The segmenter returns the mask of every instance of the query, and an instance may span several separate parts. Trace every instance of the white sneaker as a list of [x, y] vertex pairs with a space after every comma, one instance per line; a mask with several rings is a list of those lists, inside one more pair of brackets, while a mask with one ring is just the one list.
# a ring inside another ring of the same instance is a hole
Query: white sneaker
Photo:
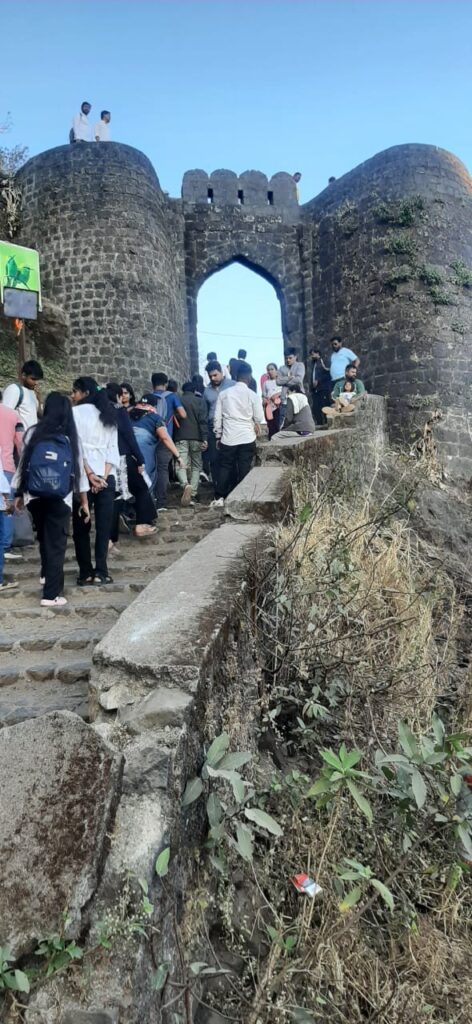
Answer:
[[163, 513], [168, 511], [167, 507], [159, 507], [157, 510], [158, 513]]
[[53, 599], [41, 599], [40, 604], [45, 607], [54, 607], [63, 606], [68, 603], [66, 598], [62, 596], [59, 596]]
[[9, 582], [4, 582], [0, 583], [0, 593], [19, 588], [18, 587], [18, 583], [13, 581], [7, 581]]
[[224, 507], [224, 501], [225, 500], [222, 498], [211, 500], [210, 507], [215, 508], [216, 508]]
[[7, 561], [18, 561], [23, 560], [23, 555], [10, 551], [5, 551], [4, 555], [4, 559]]

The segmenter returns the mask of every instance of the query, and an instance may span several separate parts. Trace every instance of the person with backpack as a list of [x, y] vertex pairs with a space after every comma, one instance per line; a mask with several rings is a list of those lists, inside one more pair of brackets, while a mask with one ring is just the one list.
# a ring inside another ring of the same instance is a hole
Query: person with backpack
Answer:
[[137, 443], [142, 453], [151, 491], [155, 487], [157, 470], [157, 450], [160, 444], [168, 454], [167, 466], [172, 455], [176, 458], [179, 466], [184, 465], [166, 427], [163, 417], [157, 413], [158, 397], [155, 393], [146, 393], [132, 409], [129, 415]]
[[80, 505], [84, 518], [89, 518], [86, 488], [87, 484], [80, 456], [77, 432], [69, 399], [58, 392], [51, 392], [48, 396], [41, 421], [26, 433], [20, 461], [13, 483], [15, 490], [15, 506], [18, 510], [27, 505], [33, 519], [39, 543], [41, 562], [41, 581], [43, 588], [42, 606], [53, 607], [68, 604], [62, 593], [64, 586], [64, 565], [68, 531], [74, 492]]
[[73, 533], [77, 562], [79, 567], [78, 586], [103, 585], [112, 583], [114, 579], [108, 574], [107, 558], [112, 525], [116, 483], [120, 462], [117, 427], [117, 414], [107, 395], [92, 377], [83, 376], [75, 380], [72, 389], [73, 414], [79, 439], [79, 449], [83, 462], [89, 505], [93, 506], [95, 517], [95, 567], [92, 563], [90, 539], [91, 524], [90, 517], [85, 517], [82, 509], [76, 501], [73, 506]]
[[[157, 397], [156, 412], [163, 420], [172, 441], [174, 424], [178, 426], [181, 421], [186, 419], [187, 415], [179, 395], [168, 390], [168, 376], [164, 373], [154, 373], [151, 378], [154, 395]], [[167, 490], [169, 479], [169, 465], [172, 454], [171, 449], [162, 442], [158, 442], [156, 453], [156, 473], [155, 494], [158, 513], [167, 511], [166, 505], [167, 499]]]
[[10, 384], [3, 391], [3, 404], [7, 407], [16, 411], [25, 431], [37, 423], [42, 410], [39, 383], [43, 378], [43, 371], [40, 363], [35, 360], [29, 360], [22, 366], [19, 382]]
[[17, 582], [10, 580], [6, 581], [3, 576], [6, 539], [5, 533], [8, 521], [11, 517], [12, 508], [10, 498], [10, 482], [4, 474], [1, 453], [0, 451], [0, 593], [8, 592], [17, 588], [18, 586]]

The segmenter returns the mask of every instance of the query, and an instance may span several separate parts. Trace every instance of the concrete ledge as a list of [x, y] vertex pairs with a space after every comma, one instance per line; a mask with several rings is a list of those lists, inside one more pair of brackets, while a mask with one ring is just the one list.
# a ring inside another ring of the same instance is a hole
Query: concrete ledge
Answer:
[[260, 466], [251, 470], [245, 478], [231, 493], [225, 501], [225, 514], [231, 518], [239, 521], [256, 520], [268, 521], [280, 518], [287, 509], [291, 507], [291, 494], [290, 473], [288, 469], [271, 466]]
[[[206, 537], [175, 563], [155, 578], [123, 613], [94, 651], [91, 685], [92, 701], [115, 709], [145, 696], [158, 684], [194, 692], [198, 679], [198, 670], [209, 646], [225, 621], [233, 595], [240, 588], [253, 547], [264, 532], [262, 526], [228, 524], [220, 527]], [[116, 700], [107, 702], [103, 695], [112, 687]]]

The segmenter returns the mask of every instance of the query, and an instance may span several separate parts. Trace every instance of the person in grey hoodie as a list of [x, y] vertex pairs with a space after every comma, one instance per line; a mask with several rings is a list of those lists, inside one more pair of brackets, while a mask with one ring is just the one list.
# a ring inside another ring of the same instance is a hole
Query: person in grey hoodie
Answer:
[[294, 348], [290, 348], [286, 351], [285, 358], [285, 363], [279, 368], [277, 378], [277, 384], [282, 387], [281, 395], [280, 418], [280, 426], [282, 427], [285, 419], [287, 398], [287, 391], [289, 383], [294, 382], [300, 383], [301, 393], [304, 393], [305, 364], [297, 359], [297, 350]]

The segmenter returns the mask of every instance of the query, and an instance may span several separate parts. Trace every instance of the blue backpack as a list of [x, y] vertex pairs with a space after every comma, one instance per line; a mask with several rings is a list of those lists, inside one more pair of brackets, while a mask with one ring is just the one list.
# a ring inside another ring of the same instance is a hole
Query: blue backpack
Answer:
[[41, 497], [46, 498], [55, 497], [64, 499], [73, 488], [73, 464], [71, 444], [68, 437], [64, 435], [57, 435], [51, 439], [40, 441], [33, 447], [26, 472], [26, 488], [32, 497]]

